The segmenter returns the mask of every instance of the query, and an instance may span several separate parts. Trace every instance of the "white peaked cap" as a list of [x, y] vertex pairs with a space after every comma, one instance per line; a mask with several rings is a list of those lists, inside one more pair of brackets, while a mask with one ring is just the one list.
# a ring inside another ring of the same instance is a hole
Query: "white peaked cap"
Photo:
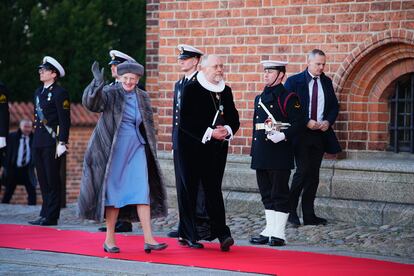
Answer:
[[265, 60], [260, 62], [264, 67], [266, 69], [270, 69], [278, 67], [285, 67], [288, 63], [289, 62], [281, 61], [269, 60]]
[[48, 63], [52, 65], [52, 66], [56, 68], [56, 69], [59, 73], [59, 77], [64, 77], [65, 75], [65, 71], [61, 64], [55, 59], [54, 58], [49, 56], [45, 56], [43, 59], [43, 64]]
[[109, 53], [110, 56], [113, 60], [117, 58], [117, 57], [123, 59], [123, 61], [131, 61], [136, 62], [136, 60], [130, 56], [120, 51], [116, 50], [111, 50]]

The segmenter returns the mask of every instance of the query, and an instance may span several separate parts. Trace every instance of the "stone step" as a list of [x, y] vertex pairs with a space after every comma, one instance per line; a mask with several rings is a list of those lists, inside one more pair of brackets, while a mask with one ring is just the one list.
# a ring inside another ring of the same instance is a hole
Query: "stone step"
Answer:
[[[396, 160], [388, 159], [347, 160], [324, 160], [321, 168], [319, 189], [315, 203], [317, 215], [330, 219], [364, 224], [381, 225], [385, 224], [402, 225], [414, 225], [414, 159], [400, 159]], [[258, 189], [254, 170], [250, 169], [250, 158], [246, 156], [229, 155], [223, 182], [223, 195], [227, 210], [246, 212], [261, 215], [263, 211], [263, 207]], [[167, 183], [170, 206], [176, 206], [176, 195], [172, 153], [160, 152], [159, 157], [161, 166]]]

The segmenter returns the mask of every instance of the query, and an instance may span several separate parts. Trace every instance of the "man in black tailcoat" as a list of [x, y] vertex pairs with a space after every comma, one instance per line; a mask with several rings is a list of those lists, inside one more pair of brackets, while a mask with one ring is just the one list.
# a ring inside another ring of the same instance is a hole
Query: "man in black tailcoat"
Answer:
[[[201, 56], [204, 55], [202, 51], [190, 45], [181, 44], [176, 47], [179, 49], [178, 62], [180, 69], [185, 75], [175, 83], [174, 88], [173, 116], [172, 135], [172, 142], [174, 165], [177, 192], [180, 188], [177, 187], [183, 185], [182, 180], [181, 172], [179, 164], [178, 143], [178, 134], [180, 118], [181, 99], [184, 88], [187, 84], [194, 82], [198, 73], [197, 68], [199, 64]], [[210, 225], [208, 215], [205, 206], [204, 192], [201, 184], [199, 184], [196, 208], [196, 221], [199, 238], [203, 240], [210, 240], [216, 238], [211, 236]], [[178, 238], [178, 230], [169, 232], [167, 236], [171, 237]], [[177, 193], [178, 202], [182, 201], [179, 193]], [[178, 240], [182, 243], [182, 238]]]
[[234, 242], [226, 222], [224, 204], [221, 187], [227, 156], [229, 142], [233, 137], [240, 125], [238, 112], [234, 103], [231, 88], [225, 85], [223, 78], [223, 60], [216, 55], [204, 56], [201, 65], [201, 72], [197, 73], [196, 81], [185, 86], [181, 100], [180, 118], [178, 134], [178, 140], [179, 163], [182, 179], [182, 185], [177, 186], [177, 192], [182, 199], [179, 203], [179, 214], [180, 218], [179, 235], [191, 248], [203, 248], [203, 244], [196, 242], [200, 240], [196, 227], [196, 206], [199, 182], [202, 186], [205, 194], [206, 209], [211, 222], [211, 233], [219, 238], [221, 251], [229, 251]]

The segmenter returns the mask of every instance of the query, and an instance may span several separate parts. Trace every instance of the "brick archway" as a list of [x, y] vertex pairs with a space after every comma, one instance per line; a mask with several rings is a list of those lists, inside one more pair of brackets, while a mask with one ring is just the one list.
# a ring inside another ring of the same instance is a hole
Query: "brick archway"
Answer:
[[354, 49], [341, 65], [333, 77], [334, 82], [341, 105], [341, 111], [336, 126], [338, 137], [345, 150], [366, 150], [385, 151], [388, 144], [388, 130], [389, 114], [388, 97], [392, 93], [395, 80], [404, 75], [414, 71], [414, 32], [403, 30], [390, 30], [373, 36]]

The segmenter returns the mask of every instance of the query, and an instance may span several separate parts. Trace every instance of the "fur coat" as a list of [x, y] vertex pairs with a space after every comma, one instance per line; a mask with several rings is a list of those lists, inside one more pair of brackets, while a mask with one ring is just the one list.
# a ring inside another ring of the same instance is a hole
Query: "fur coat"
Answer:
[[[81, 218], [94, 220], [102, 222], [105, 214], [105, 198], [107, 177], [112, 157], [113, 147], [117, 140], [118, 129], [122, 119], [125, 103], [121, 84], [110, 86], [98, 81], [94, 79], [86, 88], [83, 93], [82, 103], [89, 111], [102, 113], [89, 141], [87, 149], [84, 156], [83, 171], [78, 202], [79, 214]], [[167, 215], [167, 206], [166, 191], [156, 153], [156, 142], [155, 129], [153, 119], [153, 114], [148, 93], [136, 87], [134, 92], [138, 98], [139, 108], [143, 121], [140, 127], [141, 133], [147, 142], [145, 149], [148, 167], [148, 172], [150, 191], [150, 196], [151, 218], [158, 217]], [[136, 206], [130, 206], [120, 208], [119, 218], [129, 219], [132, 221], [138, 221]]]

